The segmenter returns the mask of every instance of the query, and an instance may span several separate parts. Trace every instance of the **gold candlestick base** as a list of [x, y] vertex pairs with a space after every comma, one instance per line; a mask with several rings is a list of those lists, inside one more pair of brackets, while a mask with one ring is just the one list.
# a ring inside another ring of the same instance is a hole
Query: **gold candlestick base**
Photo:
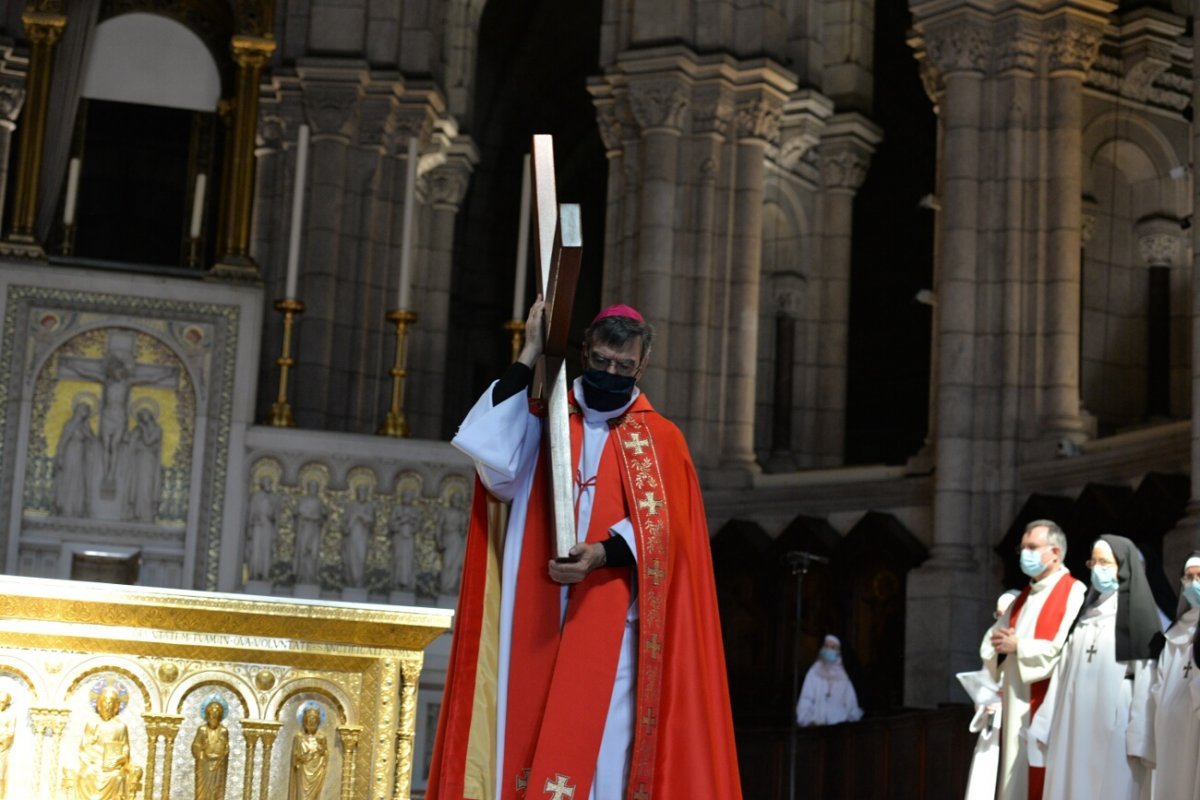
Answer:
[[291, 356], [291, 345], [292, 333], [295, 317], [303, 312], [305, 308], [303, 303], [295, 299], [286, 298], [274, 302], [274, 308], [283, 315], [283, 339], [280, 357], [275, 361], [280, 368], [279, 389], [276, 402], [272, 406], [269, 424], [276, 427], [296, 427], [296, 423], [290, 406], [287, 399], [287, 393], [289, 370], [295, 363]]
[[410, 437], [410, 430], [403, 411], [406, 370], [406, 342], [408, 326], [415, 323], [418, 319], [416, 312], [400, 309], [387, 312], [386, 319], [396, 325], [396, 347], [394, 364], [389, 373], [392, 377], [391, 407], [376, 435], [405, 438]]
[[524, 343], [525, 320], [512, 319], [503, 323], [502, 329], [510, 334], [511, 340], [511, 361], [515, 363], [518, 358]]

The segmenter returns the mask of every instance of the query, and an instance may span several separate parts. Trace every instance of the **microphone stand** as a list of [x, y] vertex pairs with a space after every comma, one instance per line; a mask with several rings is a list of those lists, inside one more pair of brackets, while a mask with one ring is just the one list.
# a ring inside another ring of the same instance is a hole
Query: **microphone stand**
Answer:
[[[796, 606], [793, 651], [793, 659], [791, 704], [798, 701], [800, 689], [800, 645], [803, 591], [804, 578], [812, 563], [830, 563], [828, 558], [799, 550], [787, 552], [782, 559], [791, 569], [792, 575], [796, 577]], [[788, 800], [793, 800], [796, 796], [796, 767], [798, 724], [794, 705], [789, 705], [791, 719], [789, 745], [789, 781]]]

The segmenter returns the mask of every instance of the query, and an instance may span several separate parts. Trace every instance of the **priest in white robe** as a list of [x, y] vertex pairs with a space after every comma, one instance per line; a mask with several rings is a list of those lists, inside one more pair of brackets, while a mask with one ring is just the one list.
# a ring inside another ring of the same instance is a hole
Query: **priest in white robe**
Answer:
[[[965, 800], [993, 800], [995, 796], [1000, 754], [999, 734], [1001, 723], [1002, 686], [992, 678], [986, 666], [979, 671], [958, 673], [958, 679], [976, 707], [976, 712], [969, 726], [969, 731], [978, 735], [971, 763]], [[993, 614], [994, 622], [988, 633], [1000, 625], [1008, 609], [1019, 593], [1015, 590], [1009, 590], [998, 596]]]
[[1151, 690], [1151, 709], [1155, 771], [1153, 782], [1153, 800], [1175, 800], [1179, 798], [1200, 798], [1200, 663], [1197, 659], [1196, 644], [1197, 623], [1200, 619], [1200, 552], [1196, 552], [1186, 561], [1181, 588], [1181, 613], [1166, 633], [1165, 642], [1156, 662]]
[[827, 635], [815, 661], [807, 672], [796, 709], [797, 723], [801, 726], [821, 726], [861, 720], [863, 713], [858, 704], [856, 692], [843, 665], [840, 640], [836, 636]]
[[1092, 800], [1138, 800], [1149, 787], [1151, 755], [1147, 713], [1152, 676], [1151, 645], [1161, 629], [1144, 569], [1133, 542], [1123, 537], [1105, 534], [1094, 545], [1089, 563], [1091, 588], [1066, 645], [1046, 699], [1032, 721], [1029, 734], [1032, 761], [1044, 752], [1046, 765], [1044, 798], [1088, 798]]
[[1051, 672], [1057, 663], [1070, 626], [1084, 600], [1085, 588], [1061, 565], [1067, 549], [1066, 536], [1057, 524], [1049, 520], [1037, 520], [1028, 524], [1021, 540], [1020, 563], [1022, 572], [1031, 578], [1031, 582], [1011, 605], [999, 624], [985, 634], [980, 650], [981, 658], [995, 681], [1002, 681], [1001, 754], [996, 796], [1001, 800], [1023, 800], [1041, 798], [1041, 768], [1030, 768], [1024, 740], [1030, 720], [1031, 706], [1036, 710], [1045, 692]]

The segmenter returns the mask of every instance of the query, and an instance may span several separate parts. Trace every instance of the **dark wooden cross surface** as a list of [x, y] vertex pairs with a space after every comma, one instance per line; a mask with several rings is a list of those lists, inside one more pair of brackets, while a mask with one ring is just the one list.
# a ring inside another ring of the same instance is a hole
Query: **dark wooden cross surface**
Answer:
[[532, 148], [532, 172], [533, 204], [539, 286], [545, 300], [544, 322], [545, 340], [543, 353], [536, 364], [532, 396], [534, 403], [545, 410], [545, 433], [542, 444], [548, 448], [550, 488], [554, 506], [555, 547], [557, 556], [564, 560], [577, 541], [574, 513], [573, 488], [565, 358], [570, 320], [582, 252], [582, 237], [579, 205], [557, 203], [552, 136], [534, 135]]
[[1088, 663], [1092, 663], [1093, 656], [1098, 652], [1093, 644], [1085, 651], [1088, 655]]

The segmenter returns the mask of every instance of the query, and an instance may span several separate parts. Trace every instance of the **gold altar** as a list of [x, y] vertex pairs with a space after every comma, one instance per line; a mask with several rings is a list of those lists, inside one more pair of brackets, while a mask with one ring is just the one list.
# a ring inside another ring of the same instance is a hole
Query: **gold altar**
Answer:
[[[323, 738], [321, 784], [298, 796], [323, 800], [400, 800], [410, 795], [418, 681], [425, 647], [450, 627], [450, 610], [384, 607], [0, 576], [0, 698], [11, 695], [11, 702], [0, 710], [0, 725], [16, 730], [8, 746], [0, 736], [0, 800], [51, 799], [85, 797], [86, 751], [100, 725], [114, 726], [126, 756], [104, 742], [105, 777], [120, 797], [132, 800], [191, 800], [202, 792], [197, 778], [206, 740], [229, 739], [221, 754], [227, 800], [271, 800], [288, 797], [300, 740]], [[215, 703], [209, 724], [227, 729], [206, 739], [206, 710]]]

